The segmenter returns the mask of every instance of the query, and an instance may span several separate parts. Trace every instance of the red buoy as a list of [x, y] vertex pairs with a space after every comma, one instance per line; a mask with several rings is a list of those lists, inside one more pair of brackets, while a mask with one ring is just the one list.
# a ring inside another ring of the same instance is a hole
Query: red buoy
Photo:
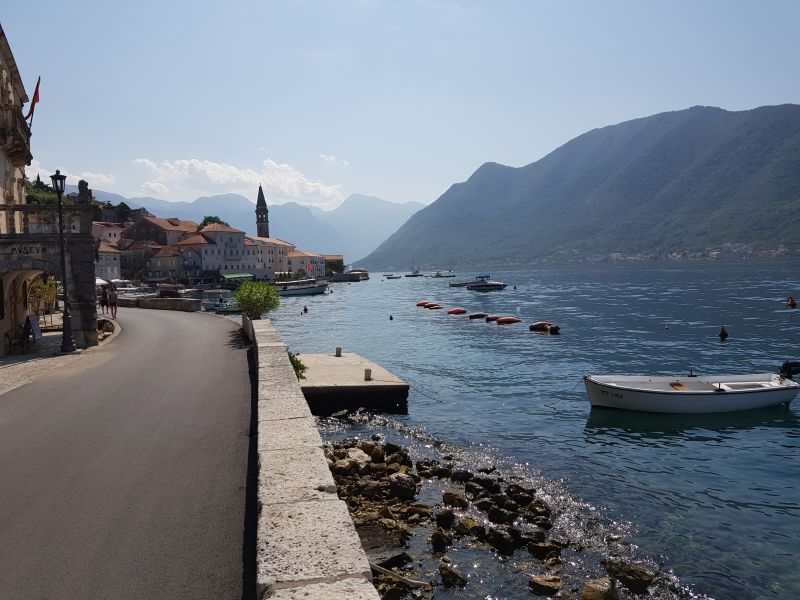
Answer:
[[448, 314], [453, 315], [459, 315], [466, 314], [467, 312], [466, 308], [457, 307], [449, 310], [448, 309]]
[[485, 317], [485, 321], [487, 322], [491, 322], [496, 321], [500, 318], [501, 318], [501, 315], [490, 315]]
[[521, 322], [519, 318], [511, 316], [507, 316], [505, 317], [501, 317], [495, 320], [498, 325], [504, 325], [517, 323]]
[[425, 308], [429, 309], [434, 310], [442, 309], [443, 307], [441, 305], [437, 304], [431, 304], [425, 307]]
[[416, 304], [417, 307], [426, 307], [426, 306], [431, 303], [427, 301], [421, 301]]

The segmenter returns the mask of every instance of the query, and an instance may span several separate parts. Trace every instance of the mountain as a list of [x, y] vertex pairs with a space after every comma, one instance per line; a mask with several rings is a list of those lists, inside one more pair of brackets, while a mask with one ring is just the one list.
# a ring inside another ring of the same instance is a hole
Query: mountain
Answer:
[[353, 194], [334, 210], [317, 215], [335, 228], [343, 237], [342, 251], [348, 262], [362, 258], [367, 255], [392, 234], [413, 214], [425, 206], [416, 202], [396, 203], [388, 202], [376, 197]]
[[407, 268], [413, 255], [420, 266], [441, 268], [528, 264], [547, 259], [593, 258], [615, 254], [657, 257], [673, 252], [693, 252], [734, 243], [774, 249], [782, 244], [798, 246], [800, 219], [800, 105], [780, 105], [735, 112], [709, 107], [698, 107], [646, 117], [586, 132], [534, 163], [518, 168], [486, 162], [465, 182], [452, 185], [438, 200], [413, 215], [401, 228], [358, 265], [374, 269]]
[[[302, 205], [292, 202], [280, 205], [269, 205], [270, 236], [294, 243], [299, 249], [326, 254], [343, 254], [347, 262], [367, 254], [374, 249], [423, 205], [413, 202], [398, 204], [367, 196], [353, 195], [346, 199], [342, 205], [330, 212], [315, 207]], [[237, 194], [226, 194], [199, 198], [192, 202], [172, 202], [150, 197], [134, 197], [129, 199], [118, 195], [100, 191], [92, 191], [96, 198], [117, 203], [123, 201], [133, 208], [143, 207], [153, 214], [162, 217], [173, 217], [200, 222], [205, 216], [212, 215], [217, 216], [231, 225], [252, 235], [256, 234], [255, 204], [245, 197]]]

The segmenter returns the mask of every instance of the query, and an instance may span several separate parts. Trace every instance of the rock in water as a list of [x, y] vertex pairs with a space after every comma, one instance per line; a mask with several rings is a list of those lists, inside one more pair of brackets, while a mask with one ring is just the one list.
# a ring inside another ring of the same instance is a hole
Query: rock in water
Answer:
[[435, 513], [435, 519], [438, 526], [444, 529], [450, 529], [455, 521], [455, 515], [453, 511], [449, 508], [445, 508], [440, 510]]
[[450, 588], [455, 587], [463, 587], [467, 585], [468, 581], [467, 577], [445, 562], [440, 562], [439, 569], [444, 587]]
[[447, 490], [443, 492], [443, 503], [447, 506], [452, 506], [458, 508], [467, 508], [469, 504], [467, 499], [465, 495], [454, 490]]
[[564, 584], [558, 576], [550, 575], [533, 575], [529, 582], [529, 590], [536, 595], [545, 596], [553, 596], [557, 594]]
[[581, 600], [618, 600], [618, 594], [611, 578], [600, 578], [598, 579], [590, 580], [585, 583], [581, 596]]
[[413, 478], [409, 475], [401, 473], [395, 473], [389, 476], [390, 488], [390, 493], [394, 496], [402, 500], [410, 500], [414, 498], [416, 494], [416, 483]]
[[640, 566], [616, 559], [604, 559], [601, 563], [608, 573], [617, 579], [627, 588], [632, 592], [636, 594], [644, 594], [650, 585], [656, 577], [656, 573]]

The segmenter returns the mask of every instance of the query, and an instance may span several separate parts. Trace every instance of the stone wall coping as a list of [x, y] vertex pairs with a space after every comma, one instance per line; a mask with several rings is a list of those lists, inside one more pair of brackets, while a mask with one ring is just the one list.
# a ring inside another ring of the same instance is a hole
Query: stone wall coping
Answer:
[[371, 569], [345, 503], [338, 499], [334, 482], [322, 449], [322, 440], [289, 360], [285, 345], [269, 319], [250, 320], [243, 314], [242, 327], [251, 342], [258, 373], [257, 393], [258, 495], [259, 512], [256, 545], [256, 584], [259, 597], [292, 600], [299, 598], [365, 600], [380, 600], [377, 591], [371, 583]]

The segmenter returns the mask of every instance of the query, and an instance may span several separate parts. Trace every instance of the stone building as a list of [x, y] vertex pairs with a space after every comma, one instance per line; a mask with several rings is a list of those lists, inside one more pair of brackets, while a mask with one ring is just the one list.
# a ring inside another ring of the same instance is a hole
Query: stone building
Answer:
[[293, 273], [300, 269], [304, 270], [309, 277], [325, 277], [325, 258], [321, 255], [314, 253], [297, 250], [288, 253], [288, 270]]
[[[45, 275], [54, 275], [61, 280], [58, 210], [55, 204], [27, 205], [25, 198], [25, 168], [32, 160], [30, 142], [31, 130], [23, 115], [23, 106], [29, 100], [5, 33], [0, 25], [0, 354], [7, 353], [6, 333], [24, 326], [29, 310], [28, 291], [35, 280]], [[72, 319], [73, 338], [78, 348], [97, 344], [96, 313], [94, 278], [94, 242], [91, 232], [91, 206], [64, 206], [64, 212], [67, 283]]]
[[100, 242], [97, 252], [97, 259], [95, 263], [95, 277], [107, 280], [121, 279], [121, 263], [120, 258], [121, 252], [114, 246], [105, 242]]

